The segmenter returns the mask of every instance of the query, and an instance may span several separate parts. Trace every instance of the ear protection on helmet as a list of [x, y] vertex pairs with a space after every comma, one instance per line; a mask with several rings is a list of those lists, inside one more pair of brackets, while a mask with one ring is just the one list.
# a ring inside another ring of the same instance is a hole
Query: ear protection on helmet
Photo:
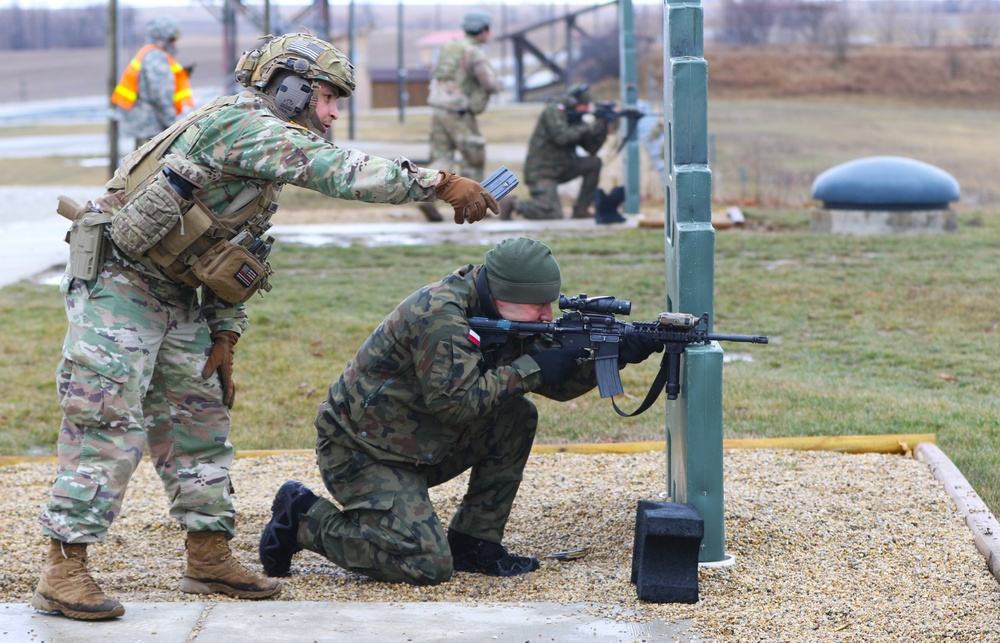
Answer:
[[294, 119], [308, 107], [313, 93], [311, 82], [303, 79], [293, 73], [284, 73], [278, 82], [273, 93], [276, 109], [290, 120]]

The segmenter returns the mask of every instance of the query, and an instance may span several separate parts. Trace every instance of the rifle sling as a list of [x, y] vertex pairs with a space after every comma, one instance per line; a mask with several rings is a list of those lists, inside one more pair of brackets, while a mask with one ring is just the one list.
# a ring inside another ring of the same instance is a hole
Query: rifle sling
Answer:
[[644, 400], [637, 409], [630, 413], [623, 412], [617, 405], [612, 397], [612, 403], [615, 410], [621, 417], [632, 417], [641, 414], [651, 406], [658, 398], [661, 392], [665, 388], [668, 378], [667, 355], [665, 350], [658, 372]]

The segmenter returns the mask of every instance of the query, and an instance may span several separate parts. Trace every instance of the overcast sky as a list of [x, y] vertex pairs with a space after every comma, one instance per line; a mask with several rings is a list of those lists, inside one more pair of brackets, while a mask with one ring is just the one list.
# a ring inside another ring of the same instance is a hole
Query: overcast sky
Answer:
[[[478, 5], [487, 8], [503, 5], [530, 4], [564, 6], [586, 6], [598, 4], [604, 4], [606, 0], [595, 2], [572, 1], [518, 0], [510, 0], [478, 3], [465, 0], [405, 0], [406, 5], [418, 4], [429, 5], [456, 5], [472, 8]], [[95, 2], [95, 0], [0, 0], [0, 7], [8, 7], [16, 5], [24, 9], [35, 8], [74, 8], [97, 5], [106, 5], [106, 2]], [[119, 6], [151, 7], [168, 6], [199, 6], [203, 4], [197, 0], [119, 0]], [[356, 0], [357, 5], [367, 4], [378, 5], [397, 5], [399, 0]], [[281, 0], [272, 4], [281, 6], [304, 5], [311, 4], [311, 0]], [[662, 0], [632, 0], [633, 4], [661, 4]], [[253, 6], [263, 6], [263, 2], [250, 0], [247, 4]], [[221, 4], [221, 0], [214, 0], [213, 4]], [[339, 3], [345, 3], [349, 0], [335, 0]]]

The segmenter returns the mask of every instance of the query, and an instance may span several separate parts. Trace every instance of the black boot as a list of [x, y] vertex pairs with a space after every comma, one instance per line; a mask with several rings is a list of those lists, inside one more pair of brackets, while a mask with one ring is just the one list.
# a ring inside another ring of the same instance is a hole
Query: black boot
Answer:
[[271, 507], [272, 517], [262, 532], [259, 545], [259, 558], [267, 576], [275, 577], [288, 576], [292, 557], [302, 549], [297, 542], [297, 533], [301, 515], [307, 512], [319, 498], [300, 482], [288, 481], [279, 488]]
[[624, 201], [625, 195], [624, 186], [616, 186], [609, 193], [605, 194], [603, 190], [599, 188], [595, 191], [594, 197], [595, 207], [595, 223], [600, 224], [622, 223], [626, 221], [625, 217], [620, 214], [617, 207]]
[[511, 555], [506, 548], [499, 544], [479, 539], [450, 529], [448, 533], [448, 540], [452, 554], [454, 571], [480, 573], [485, 575], [506, 577], [520, 575], [537, 570], [540, 566], [539, 561], [533, 557]]

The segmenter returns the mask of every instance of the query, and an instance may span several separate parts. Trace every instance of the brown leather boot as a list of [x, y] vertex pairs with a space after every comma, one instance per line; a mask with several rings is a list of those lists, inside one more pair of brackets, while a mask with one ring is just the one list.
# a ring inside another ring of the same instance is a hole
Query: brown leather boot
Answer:
[[86, 544], [70, 544], [51, 538], [45, 567], [30, 603], [33, 608], [40, 611], [61, 613], [67, 617], [81, 620], [94, 620], [114, 618], [124, 615], [125, 610], [122, 604], [106, 596], [90, 575], [87, 567]]
[[282, 588], [279, 582], [257, 574], [245, 567], [232, 556], [225, 532], [189, 532], [186, 540], [187, 558], [187, 567], [180, 586], [181, 592], [201, 594], [220, 593], [239, 598], [258, 599], [266, 598], [279, 594]]
[[584, 205], [574, 205], [572, 213], [571, 218], [576, 219], [588, 219], [594, 217], [589, 211], [588, 206]]

